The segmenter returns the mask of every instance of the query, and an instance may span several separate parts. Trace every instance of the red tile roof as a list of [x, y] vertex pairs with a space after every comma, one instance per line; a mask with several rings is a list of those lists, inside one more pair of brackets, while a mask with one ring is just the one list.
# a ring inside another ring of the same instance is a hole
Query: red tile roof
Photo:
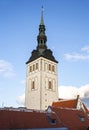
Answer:
[[87, 130], [87, 128], [89, 125], [89, 118], [82, 110], [72, 109], [68, 108], [70, 109], [66, 108], [62, 108], [58, 107], [60, 108], [54, 107], [52, 107], [52, 110], [55, 111], [56, 114], [59, 119], [60, 122], [64, 122], [63, 123], [68, 129], [69, 130]]
[[[57, 102], [53, 102], [52, 106], [55, 107], [60, 107], [67, 108], [71, 108], [80, 109], [78, 108], [77, 108], [79, 96], [78, 95], [77, 99], [67, 100], [60, 100]], [[89, 114], [89, 110], [87, 108], [84, 104], [84, 102], [83, 104], [81, 100], [82, 107], [81, 105], [80, 108], [81, 109], [88, 114]]]
[[45, 112], [37, 111], [30, 111], [32, 112], [28, 111], [29, 112], [24, 111], [8, 110], [0, 110], [0, 129], [11, 129], [11, 128], [15, 129], [19, 128], [17, 129], [22, 129], [31, 128], [29, 129], [37, 128], [35, 129], [40, 128], [54, 128], [63, 127], [63, 123], [62, 122], [58, 122], [58, 120], [54, 113], [51, 113], [50, 118], [53, 117], [51, 118], [56, 120], [56, 125], [54, 122], [53, 126], [49, 120], [48, 121], [48, 116], [47, 112], [43, 111]]
[[77, 104], [77, 100], [75, 99], [71, 100], [60, 100], [57, 102], [53, 102], [52, 106], [54, 107], [58, 107], [58, 106], [66, 108], [76, 108]]
[[89, 130], [89, 111], [86, 106], [82, 103], [78, 95], [77, 98], [78, 99], [66, 100], [60, 100], [57, 102], [53, 102], [52, 106], [50, 107], [48, 107], [47, 111], [43, 111], [37, 110], [39, 111], [34, 110], [30, 110], [25, 108], [16, 108], [18, 109], [12, 108], [6, 108], [0, 109], [0, 129], [11, 129], [9, 128], [18, 129], [24, 129], [28, 128], [31, 129], [36, 128], [34, 129], [47, 128], [58, 128], [65, 127], [69, 129], [67, 130]]
[[84, 111], [70, 108], [56, 107], [49, 107], [47, 111], [37, 111], [31, 110], [25, 109], [27, 110], [22, 110], [16, 109], [18, 110], [10, 109], [1, 109], [0, 112], [0, 129], [12, 129], [10, 128], [17, 129], [24, 129], [28, 128], [31, 129], [36, 128], [34, 129], [47, 128], [58, 128], [65, 127], [69, 129], [67, 130], [87, 130], [87, 128], [89, 125], [89, 118], [88, 116]]

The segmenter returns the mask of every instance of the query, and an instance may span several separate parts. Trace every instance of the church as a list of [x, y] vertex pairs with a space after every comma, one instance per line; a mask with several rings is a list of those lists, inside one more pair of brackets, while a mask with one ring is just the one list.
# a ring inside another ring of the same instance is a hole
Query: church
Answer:
[[66, 100], [62, 99], [59, 99], [58, 92], [58, 67], [57, 69], [58, 62], [55, 58], [53, 54], [52, 50], [48, 49], [47, 42], [47, 37], [45, 33], [45, 27], [43, 15], [43, 8], [41, 14], [41, 19], [39, 27], [39, 33], [37, 37], [37, 45], [36, 49], [33, 50], [30, 57], [26, 63], [26, 81], [25, 102], [25, 107], [21, 107], [17, 108], [9, 107], [0, 108], [0, 129], [2, 130], [9, 129], [7, 130], [13, 129], [17, 130], [22, 130], [26, 129], [31, 130], [82, 130], [89, 130], [89, 110], [81, 100], [78, 94], [75, 99]]
[[52, 50], [48, 49], [47, 44], [47, 37], [45, 33], [45, 28], [43, 16], [43, 8], [41, 14], [41, 19], [39, 27], [39, 33], [37, 37], [37, 44], [38, 42], [36, 49], [32, 51], [31, 55], [29, 59], [26, 63], [27, 64], [26, 81], [26, 85], [25, 102], [25, 106], [29, 109], [35, 109], [44, 110], [48, 108], [48, 106], [53, 105], [51, 104], [55, 101], [58, 101], [58, 77], [57, 66], [58, 62], [53, 55]]

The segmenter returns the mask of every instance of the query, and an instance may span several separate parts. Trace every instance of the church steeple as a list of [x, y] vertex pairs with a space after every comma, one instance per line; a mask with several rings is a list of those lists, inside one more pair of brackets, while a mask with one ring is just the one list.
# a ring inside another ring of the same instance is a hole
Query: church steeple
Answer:
[[52, 102], [54, 102], [58, 101], [58, 83], [57, 78], [58, 80], [57, 73], [57, 63], [58, 63], [55, 59], [51, 50], [47, 48], [46, 41], [47, 43], [47, 37], [45, 33], [45, 27], [43, 15], [43, 8], [42, 6], [41, 16], [41, 20], [39, 26], [39, 33], [37, 37], [37, 45], [36, 49], [33, 50], [29, 59], [26, 63], [27, 64], [26, 73], [26, 83], [25, 100], [25, 106], [29, 109], [38, 109], [43, 110], [47, 109], [47, 107], [52, 105]]
[[43, 14], [43, 7], [42, 5], [41, 17], [41, 21], [39, 27], [39, 35], [37, 37], [37, 43], [38, 41], [37, 49], [42, 55], [43, 51], [47, 49], [47, 45], [46, 44], [47, 40], [47, 36], [45, 35], [45, 31], [46, 29], [45, 28]]
[[47, 48], [46, 41], [47, 43], [47, 37], [45, 33], [45, 29], [46, 31], [45, 27], [43, 13], [43, 5], [42, 7], [41, 16], [41, 20], [39, 26], [39, 33], [37, 37], [37, 45], [36, 49], [32, 51], [31, 57], [29, 59], [26, 63], [27, 64], [30, 62], [35, 60], [40, 57], [43, 57], [52, 61], [57, 62], [54, 57], [51, 50]]

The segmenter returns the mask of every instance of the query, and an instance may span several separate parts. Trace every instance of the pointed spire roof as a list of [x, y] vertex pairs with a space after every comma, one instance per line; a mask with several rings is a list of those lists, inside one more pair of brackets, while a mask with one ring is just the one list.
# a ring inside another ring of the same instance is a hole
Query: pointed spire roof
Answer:
[[40, 25], [44, 25], [44, 20], [43, 15], [44, 9], [42, 5], [41, 17], [41, 20]]
[[41, 21], [39, 27], [39, 33], [37, 37], [38, 46], [37, 44], [37, 51], [38, 49], [41, 54], [45, 51], [44, 50], [48, 49], [47, 48], [47, 44], [46, 46], [47, 39], [47, 35], [46, 37], [45, 32], [46, 29], [45, 28], [43, 16], [43, 7], [42, 5], [41, 17]]
[[43, 57], [50, 60], [55, 62], [58, 63], [55, 59], [53, 55], [51, 50], [47, 48], [46, 41], [47, 43], [47, 37], [45, 33], [45, 29], [46, 31], [44, 22], [43, 13], [44, 9], [42, 5], [41, 15], [41, 19], [39, 27], [39, 33], [37, 37], [37, 45], [36, 49], [32, 51], [31, 57], [29, 59], [26, 63], [27, 64], [32, 61], [35, 60], [40, 57]]

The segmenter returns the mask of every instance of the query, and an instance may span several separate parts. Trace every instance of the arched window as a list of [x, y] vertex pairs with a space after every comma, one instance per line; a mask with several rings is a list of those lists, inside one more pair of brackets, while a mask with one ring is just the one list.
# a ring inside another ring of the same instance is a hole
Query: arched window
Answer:
[[36, 71], [38, 68], [38, 63], [36, 63]]
[[52, 67], [52, 71], [55, 72], [55, 68], [53, 64]]
[[33, 71], [35, 71], [35, 65], [33, 65]]
[[30, 66], [30, 72], [32, 72], [32, 66]]
[[32, 89], [35, 89], [35, 83], [36, 82], [32, 81]]
[[53, 82], [49, 81], [49, 89], [52, 89], [52, 83]]
[[49, 70], [51, 70], [51, 65], [49, 63]]
[[42, 45], [43, 41], [41, 38], [41, 43]]

